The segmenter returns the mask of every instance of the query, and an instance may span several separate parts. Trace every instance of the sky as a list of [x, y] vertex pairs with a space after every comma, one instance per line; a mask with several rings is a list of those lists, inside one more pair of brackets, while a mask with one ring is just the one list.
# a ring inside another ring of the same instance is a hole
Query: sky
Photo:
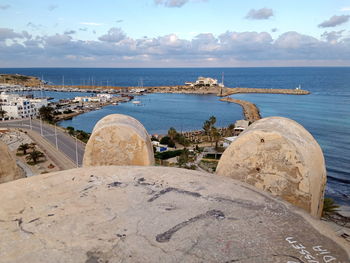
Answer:
[[37, 0], [0, 0], [0, 67], [226, 67], [325, 66], [350, 66], [350, 0], [206, 0]]

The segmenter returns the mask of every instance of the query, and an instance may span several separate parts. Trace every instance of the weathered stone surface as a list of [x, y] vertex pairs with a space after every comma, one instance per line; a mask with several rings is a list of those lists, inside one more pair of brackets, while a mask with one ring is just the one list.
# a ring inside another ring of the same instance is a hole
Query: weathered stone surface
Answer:
[[276, 117], [270, 117], [258, 121], [253, 124], [233, 142], [230, 146], [224, 153], [217, 168], [217, 174], [231, 177], [248, 183], [282, 198], [287, 201], [309, 212], [314, 216], [320, 217], [323, 207], [323, 200], [326, 181], [326, 173], [324, 157], [321, 148], [309, 132], [296, 122], [286, 118]]
[[118, 114], [113, 114], [101, 119], [96, 125], [86, 146], [83, 162], [83, 166], [117, 165], [139, 165], [141, 166], [154, 165], [154, 159], [153, 150], [149, 136], [142, 124], [135, 119], [129, 116]]
[[16, 180], [22, 177], [20, 172], [16, 164], [15, 158], [11, 154], [7, 145], [0, 141], [0, 184], [3, 183], [11, 181]]
[[0, 185], [0, 262], [65, 262], [231, 262], [289, 263], [306, 262], [348, 262], [349, 257], [342, 240], [338, 239], [319, 221], [312, 218], [306, 213], [283, 201], [276, 200], [268, 194], [230, 178], [215, 176], [194, 171], [159, 167], [125, 167], [108, 166], [75, 169], [51, 174], [46, 174]]

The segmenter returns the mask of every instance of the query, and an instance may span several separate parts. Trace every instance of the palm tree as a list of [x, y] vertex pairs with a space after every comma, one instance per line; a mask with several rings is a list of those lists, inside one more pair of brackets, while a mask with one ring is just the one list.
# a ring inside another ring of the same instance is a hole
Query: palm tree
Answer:
[[23, 154], [26, 155], [28, 149], [30, 149], [30, 147], [28, 143], [24, 143], [26, 144], [22, 144], [18, 147], [17, 151], [23, 151]]
[[35, 150], [36, 145], [37, 144], [33, 142], [29, 144], [29, 148], [33, 150], [34, 148]]
[[3, 119], [7, 112], [1, 108], [0, 109], [0, 115], [2, 119]]
[[334, 200], [331, 198], [324, 198], [324, 205], [322, 215], [325, 216], [327, 214], [333, 214], [339, 211], [338, 209], [340, 206], [336, 204]]
[[214, 127], [212, 127], [211, 132], [211, 136], [215, 142], [215, 147], [217, 150], [218, 146], [218, 143], [221, 137], [220, 133], [218, 129]]
[[214, 126], [216, 122], [216, 117], [215, 116], [211, 116], [209, 119], [209, 121], [212, 127], [213, 126]]
[[171, 127], [168, 131], [168, 136], [172, 139], [170, 140], [174, 140], [175, 136], [177, 135], [177, 131], [176, 130], [174, 127]]
[[210, 121], [206, 120], [203, 125], [203, 129], [205, 134], [207, 135], [209, 134], [211, 129], [211, 125]]
[[38, 164], [36, 163], [40, 160], [39, 159], [45, 156], [42, 152], [39, 151], [34, 149], [33, 151], [28, 154], [28, 156], [26, 156], [26, 160], [34, 162], [32, 163], [34, 164]]

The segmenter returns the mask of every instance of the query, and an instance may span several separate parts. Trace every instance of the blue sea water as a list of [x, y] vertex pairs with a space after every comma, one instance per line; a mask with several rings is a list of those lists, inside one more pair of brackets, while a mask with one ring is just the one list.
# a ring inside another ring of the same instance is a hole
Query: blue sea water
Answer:
[[[194, 81], [199, 76], [206, 76], [221, 79], [221, 73], [225, 72], [225, 85], [229, 87], [269, 88], [294, 88], [300, 84], [305, 89], [311, 91], [310, 95], [303, 96], [264, 94], [236, 94], [235, 98], [247, 100], [256, 104], [259, 108], [263, 117], [272, 116], [284, 116], [295, 120], [304, 126], [316, 139], [320, 144], [325, 155], [328, 175], [327, 195], [336, 198], [339, 203], [350, 204], [350, 67], [328, 68], [187, 68], [165, 69], [117, 69], [41, 68], [19, 69], [0, 69], [0, 73], [14, 73], [37, 76], [53, 84], [62, 84], [63, 76], [66, 85], [92, 84], [96, 85], [131, 86], [137, 86], [142, 77], [145, 86], [173, 85], [181, 85], [186, 81]], [[90, 132], [96, 122], [104, 116], [113, 113], [129, 114], [142, 122], [150, 133], [165, 133], [169, 127], [173, 126], [179, 130], [185, 130], [200, 129], [204, 120], [213, 114], [218, 118], [218, 126], [223, 126], [242, 118], [242, 110], [238, 105], [219, 102], [215, 96], [207, 95], [158, 94], [153, 94], [139, 97], [144, 106], [136, 106], [131, 103], [105, 107], [101, 110], [78, 116], [72, 120], [61, 123], [65, 126], [73, 126]], [[60, 93], [61, 98], [76, 95], [67, 93]], [[56, 93], [45, 95], [58, 98]]]

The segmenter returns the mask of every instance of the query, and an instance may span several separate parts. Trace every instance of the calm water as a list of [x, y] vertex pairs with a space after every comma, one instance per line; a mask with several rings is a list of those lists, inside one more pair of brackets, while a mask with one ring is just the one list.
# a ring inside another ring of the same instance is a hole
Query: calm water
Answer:
[[91, 132], [96, 122], [106, 115], [118, 113], [119, 114], [127, 114], [141, 121], [150, 134], [166, 134], [170, 127], [174, 127], [179, 131], [188, 131], [202, 128], [203, 122], [213, 115], [217, 117], [217, 127], [225, 127], [237, 120], [243, 118], [241, 107], [238, 105], [231, 105], [220, 102], [215, 95], [195, 95], [173, 94], [148, 94], [150, 95], [138, 96], [134, 99], [142, 102], [141, 107], [131, 103], [123, 103], [117, 106], [113, 105], [104, 107], [102, 110], [90, 112], [76, 117], [71, 120], [61, 122], [61, 125], [65, 127], [69, 126], [78, 127], [86, 131]]
[[[47, 69], [34, 68], [36, 69], [0, 69], [4, 73], [17, 73], [37, 76], [55, 84], [61, 84], [64, 75], [65, 84], [92, 84], [122, 86], [138, 86], [138, 81], [142, 78], [145, 86], [170, 85], [180, 85], [187, 81], [193, 81], [199, 76], [206, 76], [221, 79], [221, 73], [225, 71], [225, 85], [231, 87], [272, 88], [294, 88], [300, 84], [313, 94], [305, 96], [256, 94], [240, 94], [233, 97], [251, 101], [257, 104], [263, 117], [272, 116], [283, 116], [291, 118], [302, 124], [319, 142], [324, 152], [327, 164], [328, 180], [327, 195], [334, 197], [343, 204], [350, 204], [350, 68], [223, 68], [155, 69]], [[150, 133], [164, 133], [171, 125], [180, 130], [200, 129], [204, 120], [211, 115], [217, 116], [219, 126], [223, 126], [242, 118], [242, 109], [237, 105], [219, 102], [215, 96], [169, 94], [153, 94], [139, 97], [144, 106], [136, 106], [130, 103], [116, 106], [109, 106], [99, 111], [91, 112], [62, 123], [63, 126], [72, 126], [89, 131], [100, 118], [111, 113], [118, 113], [129, 114], [142, 122]], [[63, 97], [73, 95], [63, 93]], [[56, 97], [55, 94], [46, 96]]]

